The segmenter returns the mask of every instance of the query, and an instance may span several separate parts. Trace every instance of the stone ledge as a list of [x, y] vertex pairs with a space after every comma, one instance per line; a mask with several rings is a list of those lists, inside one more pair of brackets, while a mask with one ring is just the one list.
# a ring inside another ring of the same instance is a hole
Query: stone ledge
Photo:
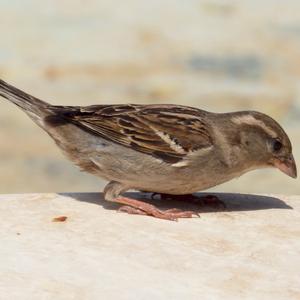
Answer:
[[[64, 299], [235, 299], [300, 299], [300, 274], [300, 196], [264, 196], [220, 194], [220, 198], [226, 202], [229, 210], [222, 212], [203, 212], [200, 218], [182, 219], [178, 222], [165, 221], [149, 217], [129, 215], [115, 212], [114, 205], [104, 201], [101, 194], [26, 194], [22, 195], [0, 195], [0, 254], [1, 258], [0, 271], [0, 298], [4, 300], [9, 299]], [[189, 204], [169, 201], [166, 205], [183, 208]], [[52, 218], [67, 215], [67, 220], [63, 222], [53, 222]], [[163, 206], [166, 204], [158, 200], [159, 205]]]

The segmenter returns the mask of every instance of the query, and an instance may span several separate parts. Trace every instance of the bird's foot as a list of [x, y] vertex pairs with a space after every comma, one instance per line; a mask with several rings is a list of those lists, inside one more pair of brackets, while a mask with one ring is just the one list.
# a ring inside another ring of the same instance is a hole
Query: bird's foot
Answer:
[[217, 196], [213, 195], [206, 195], [201, 197], [193, 196], [195, 197], [193, 201], [193, 202], [197, 204], [199, 203], [200, 205], [207, 206], [211, 207], [215, 209], [224, 210], [226, 209], [226, 205], [224, 201], [220, 200]]
[[157, 193], [153, 193], [151, 197], [153, 200], [158, 194], [160, 197], [160, 199], [165, 200], [190, 201], [190, 202], [203, 206], [207, 206], [215, 208], [213, 209], [218, 209], [225, 210], [226, 208], [226, 204], [216, 196], [214, 195], [196, 196], [192, 194], [180, 195], [176, 195]]
[[130, 214], [147, 215], [166, 220], [176, 221], [180, 218], [191, 218], [194, 216], [200, 217], [198, 213], [194, 211], [182, 210], [174, 208], [175, 209], [161, 210], [153, 205], [142, 201], [125, 197], [117, 197], [114, 201], [118, 203], [124, 204], [124, 206], [120, 207], [118, 211], [125, 212]]

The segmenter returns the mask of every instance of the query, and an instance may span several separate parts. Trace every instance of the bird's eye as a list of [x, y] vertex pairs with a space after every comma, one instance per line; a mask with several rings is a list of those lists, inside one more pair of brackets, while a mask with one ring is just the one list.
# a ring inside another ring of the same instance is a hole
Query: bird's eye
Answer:
[[282, 144], [279, 140], [274, 140], [273, 145], [273, 151], [276, 152], [280, 151], [281, 150], [283, 145]]

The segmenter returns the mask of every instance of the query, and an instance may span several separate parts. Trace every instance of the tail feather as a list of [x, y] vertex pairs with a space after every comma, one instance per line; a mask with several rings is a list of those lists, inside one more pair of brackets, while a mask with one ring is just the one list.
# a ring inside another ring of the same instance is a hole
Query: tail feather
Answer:
[[0, 95], [13, 103], [19, 107], [24, 111], [31, 117], [33, 117], [33, 115], [40, 117], [47, 115], [47, 111], [49, 110], [50, 106], [51, 105], [47, 103], [28, 94], [20, 90], [0, 79]]

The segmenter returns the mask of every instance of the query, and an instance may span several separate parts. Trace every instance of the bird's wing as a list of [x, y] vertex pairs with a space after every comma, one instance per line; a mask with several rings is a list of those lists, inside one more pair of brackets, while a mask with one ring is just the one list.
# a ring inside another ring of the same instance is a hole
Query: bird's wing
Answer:
[[171, 105], [96, 105], [95, 106], [79, 107], [68, 107], [61, 111], [61, 116], [95, 135], [100, 136], [105, 139], [161, 159], [166, 162], [171, 163], [175, 163], [181, 160], [188, 154], [194, 151], [212, 146], [211, 129], [205, 120], [205, 116], [206, 112], [193, 108], [183, 106]]

